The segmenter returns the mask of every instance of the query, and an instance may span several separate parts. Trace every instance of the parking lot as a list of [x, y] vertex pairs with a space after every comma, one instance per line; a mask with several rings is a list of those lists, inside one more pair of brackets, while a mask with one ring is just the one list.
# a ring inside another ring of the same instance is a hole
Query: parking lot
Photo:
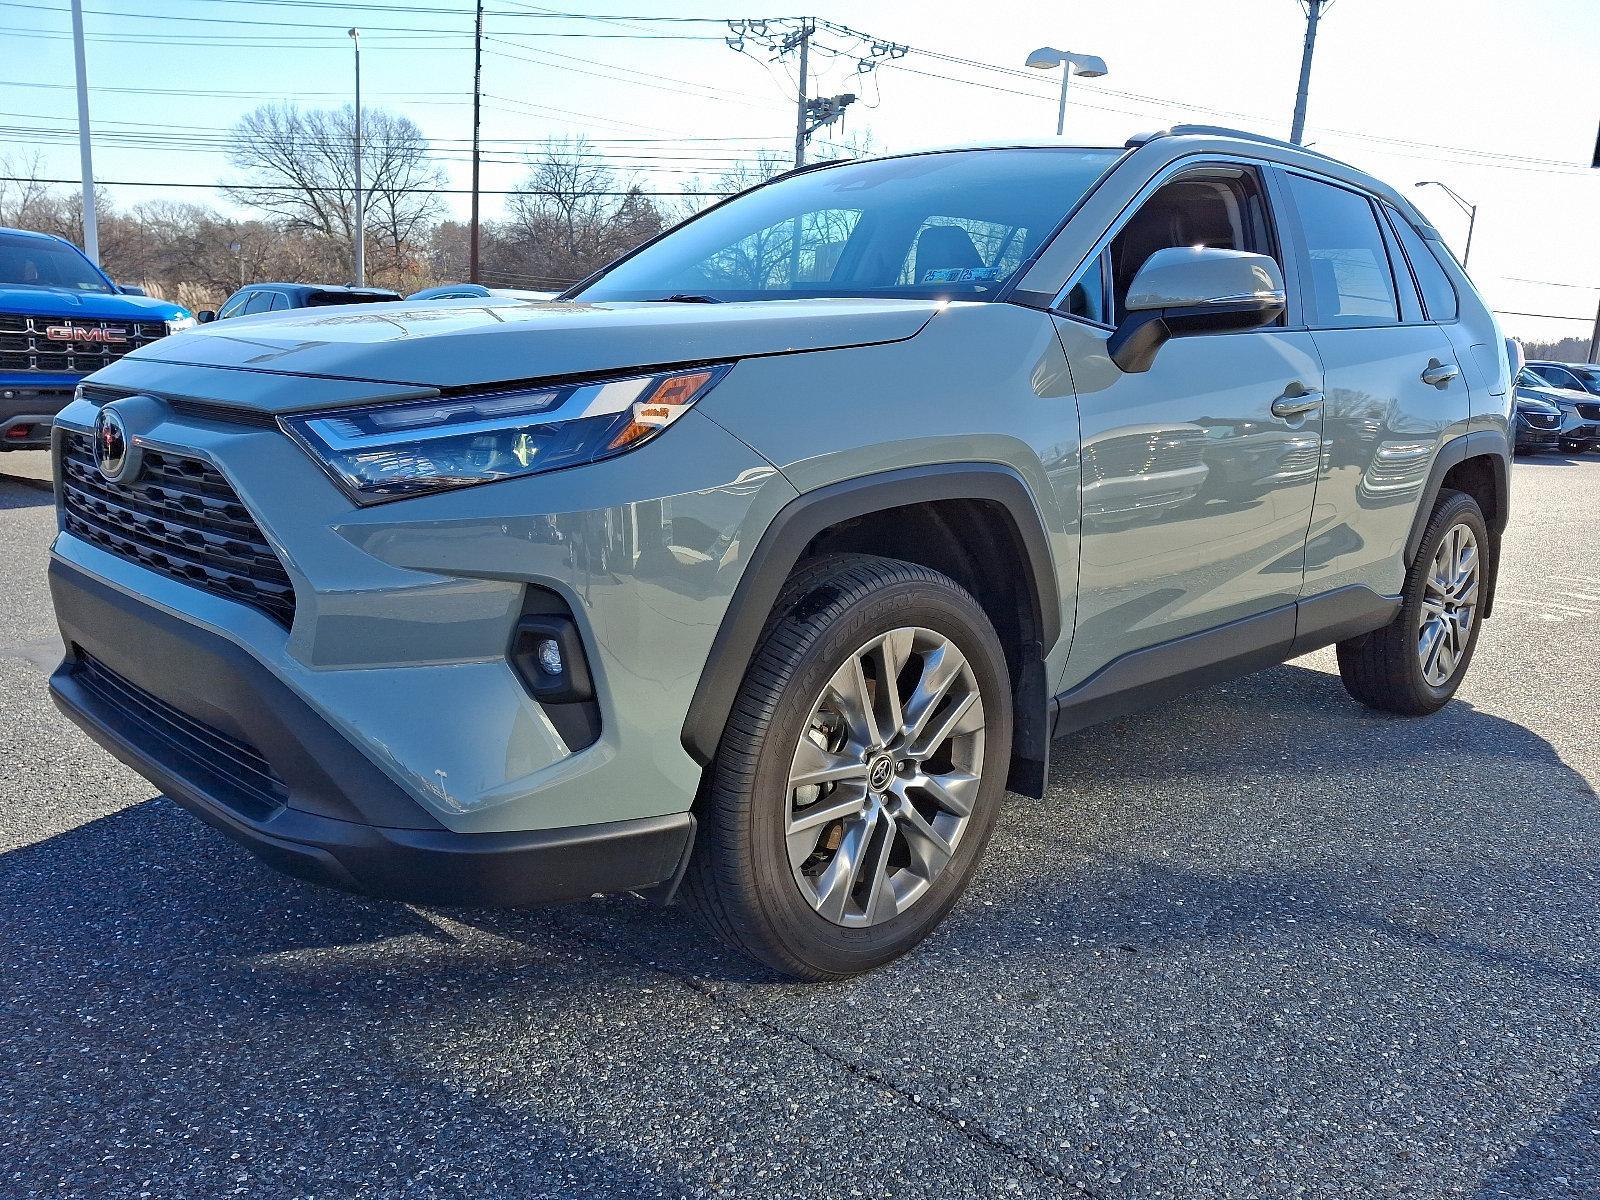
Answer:
[[0, 456], [0, 784], [0, 1196], [317, 1197], [983, 1196], [1600, 1196], [1600, 735], [1598, 457], [1518, 460], [1500, 597], [1458, 701], [1427, 721], [1375, 716], [1345, 698], [1328, 651], [1058, 742], [1046, 800], [1012, 797], [974, 890], [922, 950], [870, 976], [827, 988], [773, 983], [711, 945], [685, 913], [621, 897], [540, 912], [426, 910], [338, 895], [276, 875], [166, 801], [54, 714], [44, 686], [57, 652], [43, 568], [54, 522], [40, 455]]

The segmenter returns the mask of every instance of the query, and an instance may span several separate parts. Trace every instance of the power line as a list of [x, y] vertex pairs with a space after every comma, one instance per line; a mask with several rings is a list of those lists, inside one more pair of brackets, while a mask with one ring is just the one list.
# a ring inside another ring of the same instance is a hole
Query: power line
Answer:
[[1561, 320], [1588, 322], [1595, 319], [1589, 316], [1575, 316], [1560, 314], [1556, 314], [1525, 312], [1510, 310], [1492, 310], [1496, 315]]
[[[186, 189], [244, 192], [296, 192], [305, 191], [337, 194], [348, 189], [312, 186], [245, 184], [227, 184], [212, 182], [113, 180], [100, 179], [96, 184], [104, 186]], [[663, 197], [690, 196], [723, 197], [726, 191], [691, 189], [631, 189], [585, 192], [591, 196], [623, 198], [631, 196]], [[548, 196], [557, 194], [553, 189], [513, 188], [509, 189], [482, 189], [483, 194], [514, 196]], [[0, 175], [0, 182], [23, 182], [57, 185], [78, 183], [77, 179], [44, 178], [28, 176]], [[427, 192], [443, 194], [468, 194], [468, 188], [428, 187]]]

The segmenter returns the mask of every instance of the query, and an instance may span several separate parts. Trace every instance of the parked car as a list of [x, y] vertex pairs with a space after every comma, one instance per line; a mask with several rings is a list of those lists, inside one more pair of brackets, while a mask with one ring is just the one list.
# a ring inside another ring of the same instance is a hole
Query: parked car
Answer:
[[333, 323], [289, 313], [238, 336], [206, 329], [104, 369], [60, 418], [60, 523], [49, 573], [67, 656], [51, 682], [60, 705], [94, 737], [175, 799], [276, 866], [324, 883], [427, 903], [524, 904], [625, 890], [687, 901], [728, 942], [796, 978], [838, 979], [901, 955], [938, 925], [972, 876], [1007, 789], [1043, 797], [1051, 737], [1331, 643], [1348, 693], [1376, 710], [1425, 715], [1455, 695], [1493, 602], [1508, 501], [1512, 383], [1501, 331], [1471, 284], [1406, 197], [1351, 166], [1275, 139], [1181, 126], [1109, 149], [1016, 145], [814, 165], [725, 200], [622, 257], [557, 305], [390, 306]]
[[237, 291], [216, 311], [202, 310], [197, 316], [201, 323], [241, 316], [313, 307], [397, 301], [402, 299], [401, 294], [391, 289], [281, 283], [259, 283], [245, 286]]
[[0, 227], [0, 451], [47, 447], [54, 415], [70, 400], [80, 379], [133, 349], [195, 324], [194, 317], [183, 306], [146, 296], [141, 288], [117, 285], [72, 243], [49, 234]]
[[504, 298], [543, 301], [555, 299], [560, 293], [549, 291], [521, 289], [491, 288], [477, 283], [458, 283], [442, 285], [422, 290], [406, 296], [406, 301], [480, 298]]
[[1563, 418], [1560, 436], [1560, 448], [1569, 453], [1577, 453], [1600, 446], [1600, 368], [1591, 365], [1538, 361], [1528, 363], [1525, 369], [1547, 386], [1551, 393], [1546, 397], [1561, 406]]
[[1587, 406], [1587, 393], [1550, 385], [1528, 366], [1516, 374], [1515, 403], [1515, 450], [1519, 452], [1564, 449], [1570, 452], [1586, 448], [1591, 442], [1590, 434], [1600, 437], [1600, 430], [1596, 430], [1581, 413], [1580, 409]]
[[1600, 396], [1600, 367], [1593, 364], [1561, 363], [1546, 361], [1533, 361], [1526, 364], [1527, 369], [1531, 370], [1550, 386], [1577, 391]]

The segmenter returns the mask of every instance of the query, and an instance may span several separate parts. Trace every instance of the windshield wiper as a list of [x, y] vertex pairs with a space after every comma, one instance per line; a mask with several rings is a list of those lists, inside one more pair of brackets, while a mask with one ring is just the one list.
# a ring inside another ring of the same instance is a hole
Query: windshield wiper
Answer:
[[675, 293], [656, 298], [653, 302], [696, 303], [714, 304], [724, 302], [717, 298], [709, 295], [689, 293]]

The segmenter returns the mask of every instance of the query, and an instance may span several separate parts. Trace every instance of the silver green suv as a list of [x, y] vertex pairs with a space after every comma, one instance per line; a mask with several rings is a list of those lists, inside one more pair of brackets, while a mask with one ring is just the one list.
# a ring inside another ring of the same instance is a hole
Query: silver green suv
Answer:
[[1497, 325], [1435, 233], [1399, 193], [1348, 166], [1293, 146], [1223, 130], [1185, 126], [1110, 149], [1029, 146], [945, 151], [805, 168], [721, 203], [604, 269], [554, 303], [497, 299], [362, 306], [243, 318], [161, 340], [93, 376], [58, 420], [54, 443], [60, 527], [49, 572], [67, 654], [51, 685], [66, 713], [163, 791], [279, 868], [319, 882], [425, 903], [526, 904], [624, 890], [687, 901], [728, 941], [793, 977], [840, 978], [900, 955], [936, 927], [972, 876], [1007, 788], [1040, 797], [1052, 739], [1144, 704], [1334, 643], [1349, 693], [1376, 709], [1425, 715], [1451, 699], [1490, 609], [1508, 502], [1509, 365]]

